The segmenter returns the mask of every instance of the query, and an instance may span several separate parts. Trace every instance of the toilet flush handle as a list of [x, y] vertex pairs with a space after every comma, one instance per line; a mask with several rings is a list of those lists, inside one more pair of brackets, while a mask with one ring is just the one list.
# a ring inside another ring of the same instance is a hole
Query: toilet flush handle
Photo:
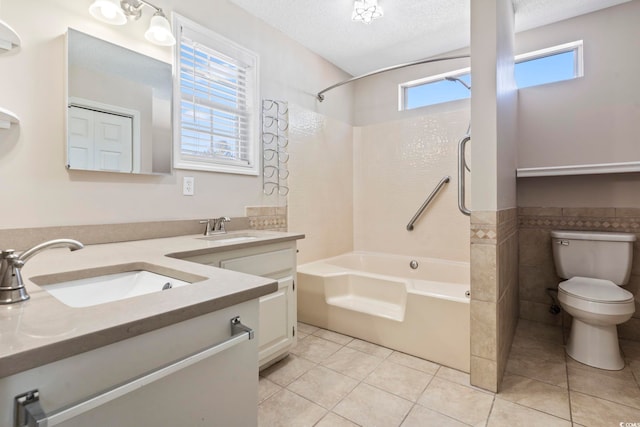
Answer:
[[570, 242], [567, 240], [556, 240], [557, 244], [564, 246], [569, 246]]

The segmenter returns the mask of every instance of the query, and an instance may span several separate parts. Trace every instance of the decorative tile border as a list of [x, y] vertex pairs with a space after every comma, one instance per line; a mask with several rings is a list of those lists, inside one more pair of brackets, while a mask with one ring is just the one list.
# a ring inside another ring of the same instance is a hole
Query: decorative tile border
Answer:
[[249, 228], [257, 230], [287, 231], [287, 206], [258, 206], [256, 207], [248, 207], [245, 209], [245, 213], [249, 220]]
[[470, 235], [471, 243], [492, 244], [496, 244], [503, 241], [508, 238], [518, 230], [518, 210], [514, 208], [493, 212], [484, 212], [472, 213], [470, 229]]
[[470, 237], [472, 243], [496, 243], [497, 234], [496, 225], [484, 225], [472, 224], [470, 230], [471, 234]]
[[628, 233], [640, 233], [640, 216], [634, 217], [600, 216], [587, 216], [573, 215], [569, 216], [565, 215], [559, 216], [535, 215], [523, 215], [521, 214], [518, 219], [518, 223], [521, 228], [562, 229], [571, 230], [608, 231], [616, 231]]

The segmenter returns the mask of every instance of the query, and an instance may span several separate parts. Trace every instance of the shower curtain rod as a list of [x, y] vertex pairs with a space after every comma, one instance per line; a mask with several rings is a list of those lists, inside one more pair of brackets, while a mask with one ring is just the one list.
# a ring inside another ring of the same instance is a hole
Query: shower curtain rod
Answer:
[[328, 87], [317, 93], [317, 98], [321, 103], [325, 98], [324, 93], [333, 89], [360, 79], [386, 72], [408, 67], [423, 64], [442, 61], [466, 58], [470, 58], [470, 55], [462, 55], [458, 56], [440, 57], [433, 58], [429, 58], [401, 64], [388, 67], [376, 70], [359, 76], [353, 77]]

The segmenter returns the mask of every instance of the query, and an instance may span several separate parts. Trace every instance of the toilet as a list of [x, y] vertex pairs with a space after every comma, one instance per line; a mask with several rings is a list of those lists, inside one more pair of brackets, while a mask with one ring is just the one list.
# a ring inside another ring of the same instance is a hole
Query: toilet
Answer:
[[621, 287], [628, 283], [631, 271], [633, 243], [636, 239], [635, 234], [602, 232], [564, 231], [551, 231], [553, 255], [557, 273], [560, 277], [568, 280], [558, 283], [558, 300], [563, 309], [573, 317], [570, 334], [566, 347], [567, 354], [578, 362], [598, 368], [609, 370], [619, 370], [624, 368], [624, 362], [620, 353], [616, 325], [623, 323], [631, 318], [635, 310], [634, 295]]

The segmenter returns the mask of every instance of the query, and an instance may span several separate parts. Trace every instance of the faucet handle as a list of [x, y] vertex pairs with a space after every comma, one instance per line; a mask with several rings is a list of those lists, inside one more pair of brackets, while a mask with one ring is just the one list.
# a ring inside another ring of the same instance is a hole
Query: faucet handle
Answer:
[[232, 220], [228, 217], [224, 216], [218, 218], [214, 220], [214, 231], [218, 231], [222, 233], [226, 233], [225, 224], [226, 222], [230, 222]]
[[211, 220], [209, 219], [205, 220], [200, 220], [199, 223], [202, 224], [206, 224], [205, 228], [204, 235], [207, 236], [210, 234], [211, 230]]

